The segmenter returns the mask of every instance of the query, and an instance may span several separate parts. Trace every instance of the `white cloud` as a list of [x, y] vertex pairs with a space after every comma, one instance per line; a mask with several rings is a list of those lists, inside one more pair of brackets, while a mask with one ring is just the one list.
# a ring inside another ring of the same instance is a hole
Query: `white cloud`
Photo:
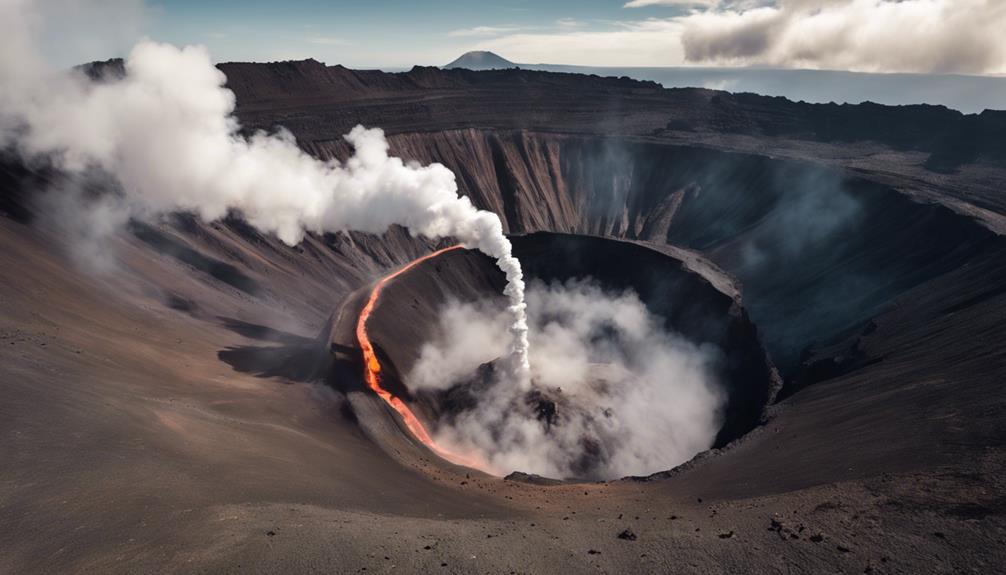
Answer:
[[517, 62], [605, 66], [758, 65], [781, 67], [881, 72], [1006, 74], [1006, 2], [999, 0], [790, 0], [683, 1], [673, 0], [632, 0], [625, 7], [662, 6], [692, 7], [685, 15], [615, 23], [605, 30], [560, 29], [547, 32], [517, 32], [483, 40], [476, 48], [504, 52]]
[[585, 26], [585, 23], [580, 21], [573, 18], [561, 18], [555, 21], [556, 26], [560, 29], [567, 30], [579, 28]]
[[623, 7], [628, 8], [634, 8], [656, 6], [671, 6], [675, 7], [704, 6], [714, 6], [719, 4], [719, 0], [632, 0], [626, 3]]
[[684, 53], [680, 39], [682, 31], [680, 23], [669, 19], [655, 19], [634, 22], [615, 23], [615, 30], [577, 30], [554, 33], [524, 33], [508, 35], [483, 41], [475, 49], [505, 53], [511, 61], [533, 63], [573, 64], [600, 66], [656, 66], [679, 65], [684, 61]]
[[449, 32], [448, 35], [452, 37], [465, 37], [488, 36], [495, 36], [512, 33], [519, 31], [521, 28], [514, 26], [476, 26], [471, 28], [457, 29]]
[[873, 72], [1006, 73], [1006, 4], [998, 0], [781, 0], [776, 5], [744, 10], [709, 10], [679, 18], [684, 26], [683, 42], [686, 58], [691, 61], [738, 65], [758, 64], [776, 66], [851, 70]]
[[306, 41], [313, 44], [339, 46], [345, 46], [351, 44], [347, 40], [338, 37], [324, 36], [307, 37]]

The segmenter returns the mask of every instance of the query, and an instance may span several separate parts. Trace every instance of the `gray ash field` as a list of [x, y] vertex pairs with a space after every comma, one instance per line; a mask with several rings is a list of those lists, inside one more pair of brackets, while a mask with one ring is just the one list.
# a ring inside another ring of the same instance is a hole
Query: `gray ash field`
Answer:
[[[62, 174], [8, 154], [0, 174], [0, 573], [192, 573], [363, 572], [476, 573], [664, 572], [687, 573], [994, 573], [1006, 570], [1006, 347], [1006, 111], [965, 116], [944, 108], [815, 105], [707, 90], [663, 89], [653, 83], [523, 70], [472, 71], [419, 68], [395, 75], [303, 62], [221, 65], [245, 130], [288, 128], [304, 151], [321, 159], [346, 159], [352, 151], [341, 136], [359, 123], [384, 128], [392, 154], [424, 164], [440, 162], [456, 174], [459, 188], [477, 207], [498, 213], [529, 278], [554, 281], [589, 275], [609, 289], [630, 289], [675, 331], [723, 349], [724, 417], [712, 447], [681, 466], [611, 481], [549, 481], [515, 469], [506, 479], [446, 462], [421, 444], [366, 383], [355, 327], [374, 282], [450, 241], [430, 242], [397, 227], [384, 234], [310, 234], [293, 248], [233, 217], [211, 224], [187, 214], [130, 224], [109, 240], [112, 268], [99, 274], [78, 265], [73, 231], [48, 213], [43, 191], [59, 184]], [[435, 394], [409, 394], [403, 381], [435, 327], [444, 301], [500, 297], [505, 279], [486, 256], [455, 250], [417, 266], [387, 286], [368, 323], [386, 382], [429, 425], [452, 406]], [[116, 73], [121, 61], [94, 65], [92, 73]]]

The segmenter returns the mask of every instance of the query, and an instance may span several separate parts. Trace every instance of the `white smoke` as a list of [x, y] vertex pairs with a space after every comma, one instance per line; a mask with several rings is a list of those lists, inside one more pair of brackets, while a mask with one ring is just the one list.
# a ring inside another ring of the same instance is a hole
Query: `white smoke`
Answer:
[[208, 222], [236, 213], [260, 231], [271, 233], [293, 246], [308, 232], [356, 231], [382, 233], [395, 223], [428, 238], [452, 237], [495, 258], [506, 276], [513, 337], [513, 372], [518, 382], [525, 382], [528, 362], [523, 275], [497, 215], [475, 208], [467, 197], [459, 196], [453, 172], [438, 163], [424, 166], [388, 155], [388, 145], [381, 130], [358, 126], [345, 136], [356, 152], [346, 162], [322, 161], [303, 152], [289, 133], [241, 135], [234, 113], [235, 95], [224, 87], [226, 79], [201, 46], [181, 48], [147, 41], [135, 45], [125, 63], [126, 77], [93, 82], [79, 73], [47, 70], [31, 33], [37, 26], [28, 5], [18, 0], [0, 0], [0, 127], [6, 136], [29, 156], [45, 156], [67, 172], [101, 169], [121, 183], [121, 202], [132, 217], [149, 217], [177, 211], [191, 212]]
[[[535, 388], [558, 400], [558, 421], [547, 425], [527, 403], [525, 391], [495, 381], [475, 390], [476, 406], [438, 421], [433, 436], [440, 447], [452, 452], [477, 454], [488, 466], [487, 471], [501, 475], [516, 470], [554, 477], [586, 477], [605, 479], [650, 473], [676, 466], [712, 445], [719, 428], [725, 396], [714, 374], [720, 351], [708, 345], [698, 346], [664, 329], [660, 318], [652, 316], [634, 292], [606, 293], [593, 283], [576, 281], [548, 286], [536, 281], [527, 290], [531, 345], [530, 364]], [[442, 391], [472, 378], [478, 367], [506, 353], [506, 340], [499, 337], [509, 314], [488, 304], [464, 304], [453, 302], [442, 311], [437, 335], [424, 348], [405, 382], [411, 390]]]

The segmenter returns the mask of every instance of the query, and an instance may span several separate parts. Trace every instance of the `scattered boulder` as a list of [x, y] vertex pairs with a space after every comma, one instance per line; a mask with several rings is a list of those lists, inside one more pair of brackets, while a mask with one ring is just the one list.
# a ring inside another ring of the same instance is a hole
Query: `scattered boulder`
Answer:
[[618, 538], [629, 541], [634, 541], [637, 539], [637, 535], [630, 529], [626, 528], [617, 535]]
[[564, 483], [561, 480], [549, 478], [534, 474], [531, 474], [515, 471], [504, 477], [504, 480], [531, 484], [536, 485], [556, 485]]

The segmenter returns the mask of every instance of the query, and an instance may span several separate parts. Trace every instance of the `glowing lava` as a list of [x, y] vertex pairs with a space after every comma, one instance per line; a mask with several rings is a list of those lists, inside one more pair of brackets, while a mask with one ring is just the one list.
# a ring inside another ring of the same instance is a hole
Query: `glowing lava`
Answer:
[[442, 458], [459, 465], [484, 469], [485, 465], [481, 462], [480, 458], [448, 452], [437, 446], [424, 426], [414, 413], [403, 401], [381, 386], [379, 374], [382, 369], [366, 330], [366, 322], [376, 306], [380, 293], [387, 284], [399, 276], [428, 260], [447, 252], [463, 248], [461, 244], [436, 251], [415, 260], [393, 273], [381, 279], [374, 285], [367, 302], [360, 314], [356, 328], [356, 336], [363, 354], [364, 366], [364, 375], [367, 385], [393, 409], [397, 412], [413, 436]]

